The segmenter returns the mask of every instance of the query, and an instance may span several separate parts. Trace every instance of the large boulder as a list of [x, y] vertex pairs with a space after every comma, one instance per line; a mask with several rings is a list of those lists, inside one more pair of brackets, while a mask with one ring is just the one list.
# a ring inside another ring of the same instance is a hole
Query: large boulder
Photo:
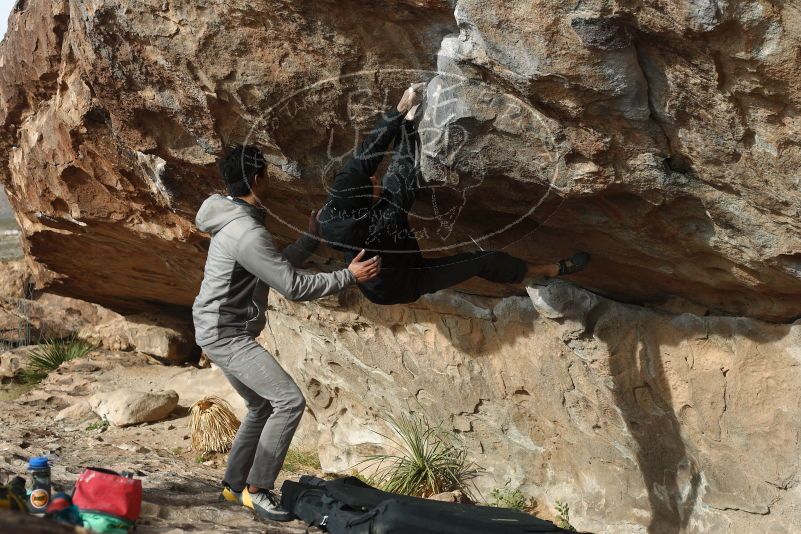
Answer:
[[[271, 202], [295, 225], [304, 224], [310, 209], [322, 203], [324, 190], [315, 174], [329, 163], [326, 153], [331, 132], [336, 132], [335, 150], [343, 152], [351, 135], [341, 128], [357, 113], [364, 124], [381, 95], [353, 92], [364, 84], [398, 91], [409, 79], [392, 67], [432, 68], [440, 39], [452, 29], [452, 15], [446, 0], [408, 1], [391, 6], [373, 5], [369, 19], [354, 5], [326, 2], [326, 8], [288, 1], [228, 2], [199, 5], [194, 2], [58, 2], [34, 0], [20, 4], [11, 16], [8, 35], [0, 46], [0, 146], [9, 154], [0, 171], [23, 230], [26, 254], [37, 262], [37, 280], [57, 292], [103, 304], [124, 312], [191, 306], [201, 279], [206, 240], [193, 226], [194, 213], [206, 195], [220, 187], [214, 160], [226, 143], [246, 141], [252, 125], [279, 120], [267, 113], [271, 105], [309, 85], [313, 78], [364, 70], [369, 73], [341, 83], [334, 78], [307, 102], [292, 103], [281, 114], [290, 127], [256, 133], [252, 140], [270, 148], [271, 170], [281, 176]], [[386, 39], [384, 35], [404, 35], [403, 44]], [[295, 232], [287, 228], [278, 232], [284, 239]], [[32, 171], [38, 178], [26, 186]]]
[[[221, 189], [214, 162], [228, 142], [252, 141], [266, 148], [271, 179], [265, 197], [275, 235], [283, 242], [298, 235], [310, 210], [322, 204], [328, 182], [372, 117], [412, 80], [430, 81], [422, 131], [424, 190], [414, 213], [425, 250], [504, 247], [532, 262], [549, 260], [581, 247], [594, 254], [594, 268], [576, 280], [622, 300], [656, 302], [678, 296], [716, 311], [786, 322], [801, 315], [801, 199], [797, 110], [801, 99], [796, 52], [801, 41], [798, 12], [790, 4], [731, 1], [624, 2], [571, 4], [558, 1], [399, 0], [389, 3], [278, 1], [196, 3], [183, 0], [68, 2], [33, 0], [17, 4], [0, 50], [0, 145], [8, 156], [0, 172], [23, 230], [25, 252], [36, 267], [36, 281], [59, 293], [104, 304], [124, 312], [190, 307], [201, 279], [206, 240], [193, 225], [194, 214], [206, 194]], [[499, 295], [499, 288], [473, 285], [471, 291]]]
[[88, 401], [91, 408], [98, 416], [109, 421], [113, 425], [121, 427], [142, 423], [159, 421], [169, 416], [178, 404], [179, 395], [174, 391], [152, 392], [143, 392], [127, 389], [120, 389], [95, 394]]
[[77, 333], [80, 337], [108, 350], [135, 350], [174, 363], [187, 361], [196, 351], [194, 343], [194, 333], [192, 324], [178, 318], [163, 315], [143, 314], [124, 316], [112, 314], [108, 320], [86, 325]]

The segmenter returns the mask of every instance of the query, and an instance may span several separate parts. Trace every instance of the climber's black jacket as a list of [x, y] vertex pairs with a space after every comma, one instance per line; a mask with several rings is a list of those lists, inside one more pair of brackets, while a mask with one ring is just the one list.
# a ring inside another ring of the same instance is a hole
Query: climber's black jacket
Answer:
[[[475, 276], [502, 283], [520, 283], [525, 276], [526, 263], [503, 252], [473, 252], [429, 260], [421, 255], [416, 236], [409, 223], [408, 216], [417, 194], [417, 168], [415, 154], [419, 140], [414, 121], [403, 121], [403, 115], [393, 110], [385, 112], [336, 178], [320, 217], [322, 237], [333, 247], [344, 252], [348, 264], [361, 249], [367, 249], [368, 257], [377, 254], [382, 257], [382, 270], [376, 278], [359, 286], [363, 294], [371, 301], [380, 304], [412, 303], [422, 295], [455, 285]], [[371, 180], [388, 148], [394, 140], [394, 151], [392, 160], [383, 178], [381, 196], [373, 203], [373, 186]]]

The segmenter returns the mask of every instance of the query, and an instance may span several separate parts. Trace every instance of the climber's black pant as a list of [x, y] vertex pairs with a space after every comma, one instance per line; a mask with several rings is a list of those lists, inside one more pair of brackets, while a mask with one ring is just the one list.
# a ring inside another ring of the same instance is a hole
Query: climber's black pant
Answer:
[[421, 265], [413, 275], [415, 292], [418, 296], [431, 293], [459, 284], [473, 277], [478, 277], [497, 283], [513, 284], [522, 282], [527, 272], [527, 264], [522, 260], [500, 251], [477, 251], [430, 259], [423, 259]]
[[475, 277], [479, 277], [493, 282], [513, 284], [522, 282], [527, 272], [527, 264], [520, 259], [500, 251], [478, 251], [437, 258], [419, 258], [417, 265], [399, 270], [383, 268], [380, 275], [382, 291], [375, 291], [370, 283], [359, 286], [363, 294], [371, 301], [378, 304], [400, 304], [414, 302], [424, 295], [452, 287]]
[[[328, 206], [338, 210], [351, 211], [366, 209], [366, 236], [360, 245], [382, 256], [382, 270], [378, 277], [359, 286], [363, 294], [375, 304], [396, 304], [414, 302], [421, 296], [454, 286], [476, 276], [496, 283], [521, 283], [527, 272], [526, 262], [502, 252], [484, 251], [465, 253], [439, 258], [426, 259], [420, 253], [416, 238], [407, 220], [417, 192], [417, 168], [415, 152], [419, 139], [414, 122], [403, 120], [401, 114], [386, 112], [334, 180]], [[372, 206], [372, 183], [369, 178], [374, 175], [389, 146], [394, 141], [393, 159], [382, 179], [382, 192], [377, 202]], [[357, 251], [346, 252], [346, 261], [351, 261]], [[343, 237], [340, 242], [349, 242]]]

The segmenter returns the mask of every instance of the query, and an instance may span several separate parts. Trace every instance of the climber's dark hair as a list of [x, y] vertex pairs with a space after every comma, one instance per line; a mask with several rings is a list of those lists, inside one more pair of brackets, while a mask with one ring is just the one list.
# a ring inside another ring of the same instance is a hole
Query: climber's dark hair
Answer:
[[238, 197], [249, 194], [255, 176], [261, 175], [265, 167], [265, 161], [261, 150], [253, 145], [234, 145], [227, 148], [225, 153], [218, 161], [218, 167], [230, 195]]

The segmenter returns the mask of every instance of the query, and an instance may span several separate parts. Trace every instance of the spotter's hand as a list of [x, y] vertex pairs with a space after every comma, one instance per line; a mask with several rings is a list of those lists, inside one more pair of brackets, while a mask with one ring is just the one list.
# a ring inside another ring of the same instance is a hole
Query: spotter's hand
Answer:
[[361, 250], [361, 252], [353, 258], [348, 268], [353, 275], [358, 283], [363, 283], [373, 279], [380, 273], [381, 267], [381, 260], [379, 256], [376, 256], [365, 261], [361, 261], [365, 254], [365, 250]]

